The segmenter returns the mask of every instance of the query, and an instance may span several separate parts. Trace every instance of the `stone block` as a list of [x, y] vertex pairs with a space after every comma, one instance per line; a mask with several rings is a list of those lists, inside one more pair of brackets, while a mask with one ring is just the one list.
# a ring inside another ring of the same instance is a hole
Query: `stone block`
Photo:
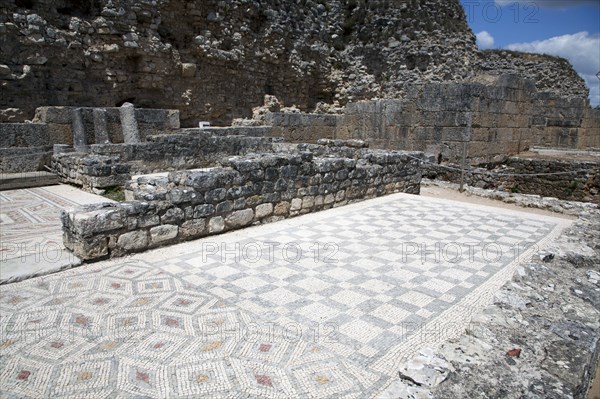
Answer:
[[290, 212], [291, 204], [287, 201], [283, 201], [279, 203], [274, 207], [274, 214], [278, 216], [286, 215]]
[[257, 206], [255, 210], [255, 217], [256, 219], [260, 219], [273, 213], [273, 204], [269, 203], [265, 203]]
[[180, 227], [179, 232], [180, 237], [184, 240], [192, 238], [197, 238], [201, 236], [205, 233], [206, 227], [206, 223], [205, 219], [193, 219], [185, 221]]
[[164, 213], [160, 219], [161, 223], [164, 224], [180, 224], [185, 218], [185, 214], [183, 210], [177, 207], [176, 207], [168, 209], [168, 210]]
[[297, 211], [301, 209], [302, 207], [302, 199], [298, 198], [293, 198], [291, 202], [291, 206], [290, 210], [295, 211]]
[[140, 143], [140, 135], [137, 121], [135, 111], [134, 105], [130, 103], [124, 103], [120, 108], [120, 119], [125, 143]]
[[209, 216], [213, 214], [214, 214], [216, 209], [214, 205], [210, 204], [200, 204], [202, 205], [197, 205], [194, 209], [194, 218], [201, 218]]
[[302, 209], [309, 209], [313, 207], [314, 205], [314, 197], [312, 196], [305, 196], [302, 200]]
[[[86, 212], [76, 212], [70, 216], [71, 221], [74, 231], [75, 232], [82, 237], [91, 236], [98, 233], [121, 229], [125, 227], [125, 219], [124, 214], [121, 210], [108, 207], [105, 208], [93, 210]], [[108, 204], [104, 204], [106, 207]]]
[[237, 228], [245, 226], [251, 223], [254, 217], [254, 211], [251, 209], [243, 209], [245, 210], [235, 211], [225, 218], [226, 225], [232, 228]]
[[149, 241], [148, 236], [148, 232], [144, 230], [139, 230], [125, 233], [119, 236], [117, 243], [118, 246], [126, 251], [135, 251], [147, 248]]
[[211, 233], [218, 233], [223, 231], [225, 227], [225, 225], [223, 217], [219, 216], [210, 219], [208, 229], [210, 234]]
[[177, 237], [179, 228], [176, 225], [166, 224], [164, 225], [157, 226], [150, 229], [150, 241], [151, 245], [154, 245], [164, 243], [173, 240]]

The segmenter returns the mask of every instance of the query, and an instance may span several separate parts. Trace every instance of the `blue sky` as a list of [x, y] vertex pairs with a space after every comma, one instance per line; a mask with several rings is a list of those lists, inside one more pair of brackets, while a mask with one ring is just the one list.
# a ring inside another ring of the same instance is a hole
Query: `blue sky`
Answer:
[[556, 55], [566, 58], [572, 63], [575, 69], [585, 80], [590, 90], [590, 101], [593, 107], [600, 105], [600, 80], [595, 76], [600, 70], [600, 0], [539, 0], [525, 1], [503, 0], [461, 0], [470, 26], [477, 37], [478, 46], [482, 49], [490, 48], [515, 50]]

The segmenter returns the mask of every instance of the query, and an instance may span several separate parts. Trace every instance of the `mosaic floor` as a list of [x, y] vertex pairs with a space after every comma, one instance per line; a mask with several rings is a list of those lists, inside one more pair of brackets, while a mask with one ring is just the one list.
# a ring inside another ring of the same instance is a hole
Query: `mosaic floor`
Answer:
[[63, 209], [81, 204], [111, 201], [103, 197], [84, 192], [68, 185], [56, 185], [36, 188], [0, 191], [0, 284], [9, 283], [40, 275], [51, 273], [80, 264], [81, 260], [65, 249], [62, 240], [62, 226], [60, 220], [60, 212]]
[[101, 262], [44, 277], [0, 287], [0, 397], [13, 398], [352, 398], [383, 397], [386, 386], [397, 378], [398, 366], [424, 346], [432, 347], [462, 332], [469, 323], [469, 316], [489, 302], [497, 289], [508, 280], [520, 261], [526, 262], [534, 250], [545, 245], [569, 224], [568, 220], [430, 198], [398, 194], [327, 211], [156, 250], [122, 259]]

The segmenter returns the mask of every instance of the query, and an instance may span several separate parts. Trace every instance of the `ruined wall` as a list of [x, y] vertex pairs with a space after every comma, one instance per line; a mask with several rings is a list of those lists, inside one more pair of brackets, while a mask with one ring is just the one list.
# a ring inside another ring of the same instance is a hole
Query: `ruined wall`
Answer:
[[[487, 168], [470, 168], [465, 174], [465, 183], [474, 187], [493, 189], [510, 192], [539, 195], [545, 197], [552, 197], [564, 200], [592, 202], [600, 205], [600, 162], [551, 159], [539, 159], [523, 157], [510, 157], [504, 162], [487, 165]], [[459, 165], [441, 165], [423, 164], [423, 176], [432, 179], [438, 179], [456, 183], [460, 183], [461, 174]]]
[[419, 193], [421, 174], [417, 152], [410, 157], [401, 153], [372, 152], [358, 160], [347, 158], [314, 158], [310, 151], [301, 153], [265, 154], [249, 157], [230, 157], [228, 167], [195, 172], [189, 171], [172, 172], [165, 178], [141, 178], [129, 186], [136, 201], [80, 207], [70, 211], [63, 211], [62, 218], [65, 246], [83, 259], [95, 259], [110, 256], [118, 256], [159, 246], [219, 233], [258, 223], [266, 223], [298, 215], [330, 208], [394, 192]]
[[458, 0], [445, 1], [421, 0], [394, 1], [334, 0], [267, 1], [239, 0], [224, 1], [144, 0], [5, 0], [0, 15], [0, 46], [1, 122], [32, 119], [34, 108], [45, 105], [118, 106], [127, 100], [139, 107], [180, 109], [184, 126], [192, 126], [202, 119], [218, 124], [229, 123], [234, 117], [249, 116], [252, 107], [261, 104], [264, 94], [275, 94], [287, 105], [295, 104], [305, 111], [314, 108], [318, 102], [346, 101], [385, 95], [399, 96], [406, 82], [458, 80], [471, 76], [476, 62], [475, 41]]
[[52, 158], [52, 170], [57, 173], [61, 182], [77, 185], [88, 191], [124, 185], [130, 179], [132, 174], [138, 174], [185, 169], [209, 167], [219, 165], [221, 160], [230, 156], [245, 154], [249, 152], [273, 152], [273, 140], [269, 138], [217, 135], [208, 132], [191, 130], [186, 133], [150, 136], [147, 142], [131, 144], [98, 144], [90, 146], [90, 153], [69, 153], [55, 154]]
[[513, 75], [503, 75], [485, 83], [453, 83], [417, 85], [410, 87], [402, 100], [385, 100], [363, 101], [348, 104], [337, 125], [336, 138], [368, 140], [374, 147], [423, 151], [435, 154], [441, 153], [444, 160], [457, 162], [462, 158], [463, 142], [467, 141], [467, 156], [472, 164], [502, 159], [509, 155], [517, 154], [532, 145], [569, 148], [595, 148], [600, 138], [600, 130], [596, 128], [600, 122], [599, 113], [589, 108], [587, 99], [579, 97], [566, 98], [550, 92], [537, 92], [533, 81]]
[[553, 93], [558, 96], [568, 98], [577, 97], [581, 99], [588, 99], [589, 91], [584, 81], [577, 73], [569, 62], [564, 58], [542, 54], [535, 54], [504, 50], [483, 50], [478, 53], [478, 71], [475, 79], [484, 81], [489, 77], [499, 76], [503, 74], [512, 74], [533, 81], [538, 92]]
[[[123, 143], [124, 139], [123, 127], [119, 108], [63, 107], [41, 107], [36, 109], [34, 123], [0, 123], [0, 173], [7, 173], [30, 172], [44, 170], [49, 167], [54, 145], [58, 144], [62, 147], [76, 145], [78, 151], [95, 143]], [[179, 129], [179, 114], [178, 110], [136, 109], [132, 111], [135, 118], [135, 125], [140, 140], [144, 140], [151, 135], [162, 134], [171, 134]]]

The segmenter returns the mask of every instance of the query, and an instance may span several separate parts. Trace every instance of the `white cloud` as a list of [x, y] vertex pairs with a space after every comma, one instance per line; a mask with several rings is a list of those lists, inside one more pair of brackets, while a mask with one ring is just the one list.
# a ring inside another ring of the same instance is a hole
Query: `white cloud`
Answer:
[[477, 44], [480, 49], [488, 49], [493, 47], [494, 43], [494, 38], [486, 31], [482, 31], [476, 34], [476, 38]]
[[515, 3], [519, 3], [531, 6], [532, 4], [541, 8], [566, 8], [574, 6], [583, 5], [600, 5], [600, 2], [597, 0], [534, 0], [495, 0], [495, 3], [500, 6], [505, 6], [510, 5]]
[[522, 43], [509, 44], [506, 48], [510, 50], [554, 55], [563, 57], [570, 61], [574, 68], [585, 81], [590, 89], [590, 100], [593, 106], [600, 104], [600, 80], [595, 76], [600, 70], [600, 34], [591, 35], [586, 31], [554, 37], [545, 40]]

